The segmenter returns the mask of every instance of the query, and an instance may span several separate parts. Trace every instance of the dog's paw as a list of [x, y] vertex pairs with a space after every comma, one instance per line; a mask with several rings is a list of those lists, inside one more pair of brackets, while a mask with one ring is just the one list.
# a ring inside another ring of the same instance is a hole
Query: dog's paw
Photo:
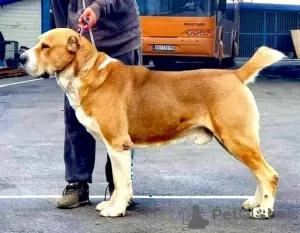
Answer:
[[104, 201], [100, 203], [96, 206], [96, 208], [95, 209], [99, 211], [101, 211], [105, 208], [109, 206], [110, 206], [111, 202], [112, 201]]
[[125, 216], [126, 210], [126, 206], [122, 205], [115, 205], [113, 206], [108, 206], [103, 209], [100, 213], [101, 216], [108, 217], [118, 217]]
[[252, 210], [252, 209], [260, 206], [260, 202], [259, 204], [258, 201], [255, 200], [255, 197], [250, 197], [249, 199], [242, 204], [242, 208], [245, 210]]
[[274, 211], [272, 209], [268, 208], [264, 208], [256, 207], [258, 208], [253, 208], [253, 209], [250, 213], [250, 217], [254, 219], [268, 219], [272, 217]]

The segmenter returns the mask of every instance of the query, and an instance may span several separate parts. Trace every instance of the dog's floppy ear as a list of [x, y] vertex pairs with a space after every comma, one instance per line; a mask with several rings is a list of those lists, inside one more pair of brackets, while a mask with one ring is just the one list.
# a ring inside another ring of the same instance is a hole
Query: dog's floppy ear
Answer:
[[77, 36], [70, 36], [68, 40], [68, 42], [67, 47], [68, 51], [75, 53], [77, 52], [77, 51], [80, 47], [79, 43], [78, 42], [78, 38], [75, 37]]

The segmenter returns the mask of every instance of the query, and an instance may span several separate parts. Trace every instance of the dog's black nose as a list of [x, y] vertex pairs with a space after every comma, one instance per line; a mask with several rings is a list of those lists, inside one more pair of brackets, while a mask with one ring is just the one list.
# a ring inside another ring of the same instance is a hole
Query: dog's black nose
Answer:
[[20, 63], [23, 65], [27, 62], [28, 58], [28, 56], [27, 55], [23, 53], [23, 55], [22, 53], [19, 59]]

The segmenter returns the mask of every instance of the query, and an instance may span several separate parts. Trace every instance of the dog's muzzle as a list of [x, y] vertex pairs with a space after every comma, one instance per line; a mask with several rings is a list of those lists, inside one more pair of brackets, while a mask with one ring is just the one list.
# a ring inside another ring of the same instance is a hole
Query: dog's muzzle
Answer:
[[[19, 61], [23, 68], [24, 69], [29, 59], [28, 53], [25, 53], [27, 52], [25, 51], [29, 49], [24, 49], [26, 50], [24, 51], [19, 51], [20, 56], [19, 57]], [[41, 75], [40, 78], [48, 79], [51, 76], [47, 73], [45, 73]]]
[[19, 61], [23, 66], [27, 63], [28, 59], [28, 55], [26, 53], [22, 53], [19, 58]]

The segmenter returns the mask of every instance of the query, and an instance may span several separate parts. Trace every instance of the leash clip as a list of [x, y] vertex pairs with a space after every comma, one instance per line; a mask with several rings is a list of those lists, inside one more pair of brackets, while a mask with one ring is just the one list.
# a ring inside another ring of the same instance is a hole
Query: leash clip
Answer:
[[[94, 38], [91, 27], [88, 31], [89, 31], [90, 39], [92, 44], [96, 47]], [[79, 13], [81, 15], [82, 15], [85, 9], [85, 4], [84, 0], [83, 1], [83, 9], [79, 10], [78, 14]], [[89, 24], [89, 19], [88, 17], [84, 17], [84, 23], [82, 24], [87, 25]], [[77, 32], [81, 35], [79, 36], [82, 36], [84, 30], [83, 28], [79, 28]]]

